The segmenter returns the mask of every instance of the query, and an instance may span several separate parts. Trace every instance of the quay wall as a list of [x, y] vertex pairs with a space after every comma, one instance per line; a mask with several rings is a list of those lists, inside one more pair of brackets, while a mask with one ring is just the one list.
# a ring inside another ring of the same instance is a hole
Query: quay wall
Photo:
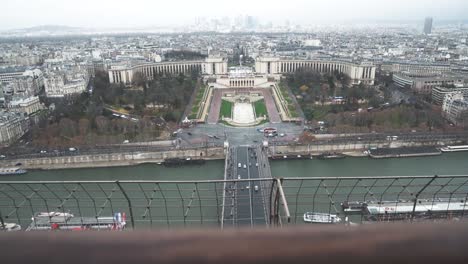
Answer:
[[371, 143], [367, 142], [347, 144], [324, 144], [318, 145], [313, 143], [306, 145], [301, 144], [284, 146], [269, 146], [269, 155], [284, 154], [320, 154], [326, 152], [350, 153], [351, 156], [364, 156], [359, 154], [359, 153], [374, 147], [379, 148], [392, 148], [411, 147], [434, 146], [441, 146], [453, 144], [458, 144], [461, 142], [453, 140], [451, 141], [441, 141], [433, 142], [435, 141], [419, 142], [395, 141], [387, 141], [375, 142]]
[[224, 148], [191, 149], [165, 151], [157, 152], [123, 153], [96, 154], [92, 155], [61, 156], [57, 157], [51, 157], [24, 159], [6, 160], [0, 162], [1, 167], [11, 167], [18, 163], [22, 163], [21, 167], [28, 169], [56, 169], [79, 168], [113, 167], [116, 166], [128, 166], [146, 163], [157, 163], [165, 161], [163, 159], [180, 157], [181, 158], [201, 158], [207, 160], [224, 159]]
[[[113, 167], [116, 166], [128, 166], [146, 163], [158, 163], [163, 161], [168, 158], [201, 158], [207, 160], [219, 160], [225, 158], [225, 153], [223, 147], [210, 147], [212, 148], [194, 149], [177, 149], [168, 151], [150, 152], [116, 153], [109, 153], [86, 155], [60, 156], [54, 157], [29, 158], [0, 160], [0, 167], [13, 167], [20, 162], [22, 168], [29, 169], [56, 169], [79, 168]], [[350, 156], [364, 156], [362, 152], [372, 147], [383, 148], [393, 148], [423, 146], [440, 146], [461, 143], [457, 141], [421, 142], [385, 141], [368, 143], [367, 142], [348, 144], [323, 144], [312, 143], [307, 145], [301, 144], [296, 144], [277, 146], [270, 145], [268, 153], [270, 156], [280, 154], [320, 154], [326, 152], [334, 152], [343, 153]]]

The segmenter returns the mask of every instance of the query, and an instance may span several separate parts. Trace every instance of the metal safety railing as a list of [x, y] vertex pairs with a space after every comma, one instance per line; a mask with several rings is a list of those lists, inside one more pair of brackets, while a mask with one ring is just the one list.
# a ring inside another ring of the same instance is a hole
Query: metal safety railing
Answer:
[[[250, 219], [245, 223], [253, 223], [257, 226], [286, 226], [304, 223], [304, 213], [309, 212], [334, 215], [346, 223], [363, 223], [372, 222], [460, 220], [464, 218], [468, 208], [468, 175], [435, 176], [349, 177], [294, 178], [278, 178], [242, 180], [176, 181], [0, 181], [0, 221], [19, 224], [25, 228], [31, 224], [31, 217], [39, 212], [69, 212], [76, 216], [96, 218], [112, 216], [117, 212], [125, 212], [127, 216], [127, 227], [131, 229], [193, 227], [207, 226], [212, 227], [222, 226], [223, 221], [229, 221], [229, 226], [242, 226], [243, 220]], [[262, 186], [259, 192], [246, 186]], [[231, 214], [227, 220], [223, 216]], [[231, 199], [225, 199], [228, 194]]]
[[281, 215], [282, 223], [296, 224], [303, 223], [306, 211], [338, 216], [343, 222], [352, 223], [384, 222], [407, 221], [405, 222], [420, 221], [459, 220], [464, 218], [468, 209], [468, 175], [449, 175], [435, 176], [402, 176], [380, 177], [339, 177], [317, 178], [285, 178], [280, 180], [284, 194], [284, 200], [287, 201], [287, 207], [282, 211], [290, 210], [291, 214]]

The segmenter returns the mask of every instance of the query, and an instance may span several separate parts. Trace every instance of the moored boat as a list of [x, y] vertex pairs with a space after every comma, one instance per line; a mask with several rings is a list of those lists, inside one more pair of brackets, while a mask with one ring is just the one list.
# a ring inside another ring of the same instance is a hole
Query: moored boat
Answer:
[[126, 217], [125, 213], [115, 213], [113, 217], [76, 217], [72, 214], [68, 213], [61, 213], [52, 212], [48, 213], [41, 213], [37, 214], [32, 218], [32, 222], [26, 231], [35, 231], [58, 230], [76, 231], [95, 230], [123, 230], [126, 225]]
[[0, 222], [0, 231], [6, 232], [10, 232], [19, 231], [21, 230], [21, 226], [19, 224], [13, 223], [4, 223]]
[[341, 218], [334, 214], [323, 213], [311, 212], [306, 212], [303, 217], [304, 221], [304, 222], [309, 223], [328, 224], [336, 224], [342, 222]]
[[454, 197], [450, 198], [419, 199], [415, 201], [405, 201], [401, 200], [395, 201], [384, 201], [369, 203], [367, 204], [365, 212], [367, 219], [371, 221], [392, 220], [391, 221], [413, 219], [419, 220], [436, 219], [452, 219], [460, 217], [465, 217], [468, 210], [468, 203], [464, 197], [457, 198]]
[[32, 220], [39, 218], [49, 218], [56, 217], [67, 218], [74, 217], [74, 215], [70, 213], [62, 212], [42, 212], [35, 214], [32, 218]]
[[170, 158], [164, 160], [163, 165], [169, 167], [175, 167], [185, 165], [202, 165], [206, 162], [205, 161], [204, 159], [180, 158]]
[[318, 159], [342, 159], [346, 157], [346, 156], [340, 153], [330, 153], [326, 152], [328, 153], [323, 153], [317, 156]]
[[345, 213], [351, 214], [356, 213], [356, 214], [361, 213], [363, 213], [367, 207], [367, 204], [364, 202], [353, 202], [345, 201], [341, 203], [342, 208]]
[[440, 149], [443, 152], [455, 152], [468, 151], [468, 145], [461, 145], [459, 146], [447, 146]]
[[18, 167], [11, 167], [7, 168], [0, 168], [0, 175], [18, 175], [27, 173], [27, 170], [22, 169]]

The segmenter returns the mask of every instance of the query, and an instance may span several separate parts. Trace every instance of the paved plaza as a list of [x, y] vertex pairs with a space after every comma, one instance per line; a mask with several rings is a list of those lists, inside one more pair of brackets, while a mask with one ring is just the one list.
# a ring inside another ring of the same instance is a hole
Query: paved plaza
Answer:
[[238, 124], [250, 124], [255, 123], [255, 116], [253, 107], [251, 103], [243, 103], [237, 102], [234, 104], [233, 117], [233, 121]]
[[[263, 88], [259, 89], [240, 88], [236, 89], [215, 89], [213, 93], [212, 99], [210, 103], [210, 108], [207, 120], [207, 124], [214, 124], [218, 123], [221, 105], [223, 94], [230, 93], [244, 93], [249, 92], [259, 93], [263, 96], [268, 113], [269, 121], [276, 124], [281, 123], [281, 118], [278, 112], [277, 107], [274, 100], [270, 89]], [[249, 114], [250, 110], [244, 110], [247, 111], [244, 115], [239, 112], [240, 118], [250, 118], [250, 112]], [[234, 113], [234, 120], [236, 117], [236, 113]], [[240, 123], [245, 123], [244, 121]], [[251, 111], [254, 111], [253, 108]]]

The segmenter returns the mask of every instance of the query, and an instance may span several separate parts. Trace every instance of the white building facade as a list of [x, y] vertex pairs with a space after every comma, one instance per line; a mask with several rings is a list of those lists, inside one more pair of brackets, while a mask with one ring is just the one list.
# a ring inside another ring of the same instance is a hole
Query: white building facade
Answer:
[[429, 64], [421, 63], [399, 62], [387, 62], [383, 63], [381, 67], [382, 71], [393, 73], [404, 72], [408, 72], [414, 74], [441, 74], [451, 72], [451, 66], [447, 64]]
[[52, 73], [47, 76], [44, 80], [44, 84], [45, 88], [46, 96], [50, 98], [60, 98], [72, 96], [81, 94], [87, 89], [89, 82], [89, 78], [87, 73], [72, 74], [67, 76], [63, 74], [59, 73]]
[[432, 89], [432, 102], [437, 105], [443, 105], [444, 101], [446, 98], [446, 96], [448, 96], [454, 93], [461, 93], [463, 96], [468, 98], [468, 87], [447, 88], [445, 88], [447, 87], [436, 87]]
[[468, 125], [463, 123], [468, 121], [468, 97], [464, 97], [463, 92], [453, 92], [446, 95], [443, 104], [442, 108], [443, 114], [449, 121], [456, 125]]
[[0, 112], [0, 145], [6, 146], [12, 143], [24, 135], [28, 131], [30, 123], [29, 122], [29, 118], [22, 113], [6, 112]]
[[351, 80], [351, 84], [358, 84], [362, 83], [370, 85], [374, 85], [376, 69], [374, 64], [370, 62], [362, 62], [358, 63], [345, 61], [333, 60], [305, 60], [283, 59], [276, 57], [258, 57], [256, 60], [255, 69], [256, 73], [271, 75], [275, 75], [295, 72], [296, 70], [307, 69], [321, 73], [332, 73], [336, 71], [348, 75]]
[[216, 83], [212, 84], [215, 88], [269, 88], [271, 84], [268, 83], [268, 79], [266, 75], [262, 74], [258, 74], [253, 71], [251, 67], [229, 67], [229, 74], [221, 75], [216, 78]]
[[394, 73], [392, 78], [396, 85], [403, 87], [407, 86], [411, 88], [413, 92], [420, 94], [431, 94], [433, 88], [440, 86], [448, 85], [463, 86], [466, 81], [466, 77], [457, 75], [449, 74], [438, 74], [428, 73], [430, 74], [402, 72], [400, 73]]
[[149, 63], [138, 63], [133, 65], [130, 63], [126, 63], [112, 66], [108, 71], [110, 83], [118, 83], [131, 84], [136, 73], [140, 73], [149, 80], [152, 80], [157, 74], [169, 74], [190, 73], [193, 71], [198, 71], [205, 75], [218, 75], [227, 74], [228, 69], [227, 60], [226, 58], [210, 57], [202, 61], [189, 61], [171, 62]]
[[8, 103], [7, 107], [10, 111], [15, 112], [25, 113], [28, 115], [30, 115], [39, 111], [45, 108], [40, 102], [39, 97], [37, 96], [30, 96], [32, 97], [22, 98], [13, 98], [13, 100]]

